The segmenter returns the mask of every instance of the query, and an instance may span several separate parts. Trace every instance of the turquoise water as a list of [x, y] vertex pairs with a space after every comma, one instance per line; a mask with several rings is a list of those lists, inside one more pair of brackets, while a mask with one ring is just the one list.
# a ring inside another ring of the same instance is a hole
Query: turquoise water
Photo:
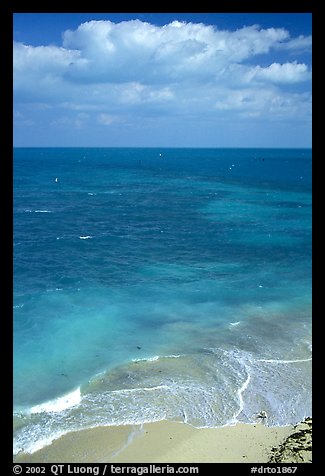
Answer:
[[253, 422], [260, 410], [267, 411], [269, 425], [295, 423], [311, 412], [311, 150], [253, 149], [28, 149], [14, 149], [14, 406], [15, 450], [33, 451], [64, 432], [104, 424], [139, 423], [164, 419], [183, 420], [196, 426], [219, 426], [240, 421]]

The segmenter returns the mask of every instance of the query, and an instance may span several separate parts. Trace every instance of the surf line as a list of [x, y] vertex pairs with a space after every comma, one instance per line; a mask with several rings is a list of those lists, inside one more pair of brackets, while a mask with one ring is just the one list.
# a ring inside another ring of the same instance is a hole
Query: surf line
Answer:
[[312, 358], [308, 358], [306, 359], [288, 360], [267, 359], [256, 359], [255, 362], [275, 363], [295, 363], [312, 361]]
[[[110, 455], [111, 458], [115, 457], [118, 455], [132, 443], [134, 439], [144, 433], [143, 423], [142, 425], [141, 423], [138, 429], [137, 426], [133, 426], [133, 428], [131, 432], [128, 436], [126, 442], [118, 449]], [[107, 460], [103, 461], [104, 462]]]
[[243, 363], [245, 371], [247, 375], [246, 379], [241, 386], [237, 391], [237, 394], [239, 402], [239, 410], [234, 414], [232, 418], [231, 423], [237, 423], [238, 421], [238, 417], [243, 410], [244, 409], [244, 405], [243, 394], [247, 388], [250, 382], [251, 378], [249, 370], [249, 368], [247, 364]]

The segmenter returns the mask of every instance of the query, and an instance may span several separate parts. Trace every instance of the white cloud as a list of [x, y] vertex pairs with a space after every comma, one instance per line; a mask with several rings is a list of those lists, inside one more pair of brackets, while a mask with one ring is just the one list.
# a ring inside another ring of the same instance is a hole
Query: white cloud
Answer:
[[62, 47], [50, 46], [41, 46], [35, 47], [16, 42], [14, 42], [14, 67], [17, 72], [22, 71], [40, 72], [44, 71], [47, 73], [51, 72], [57, 74], [63, 71], [70, 62], [75, 60], [80, 56], [80, 52], [68, 50]]
[[114, 122], [115, 118], [112, 116], [106, 113], [102, 113], [97, 116], [97, 118], [99, 123], [106, 126], [110, 125]]
[[309, 117], [311, 113], [311, 96], [307, 93], [302, 94], [283, 92], [273, 88], [246, 88], [230, 91], [225, 89], [220, 92], [220, 96], [214, 104], [215, 109], [224, 113], [231, 112], [238, 112], [239, 117], [267, 117], [271, 120], [281, 118], [285, 119], [294, 117], [298, 118]]
[[[300, 94], [287, 88], [310, 81], [311, 73], [307, 65], [296, 61], [281, 63], [272, 61], [267, 65], [256, 64], [261, 55], [276, 54], [279, 49], [292, 53], [310, 48], [311, 37], [291, 38], [287, 30], [280, 28], [261, 29], [257, 24], [232, 31], [220, 30], [210, 25], [187, 23], [175, 21], [162, 27], [135, 20], [115, 24], [109, 21], [91, 21], [80, 25], [76, 30], [63, 32], [63, 47], [45, 46], [34, 47], [18, 43], [14, 43], [14, 89], [17, 102], [28, 102], [46, 105], [63, 110], [92, 114], [98, 124], [109, 125], [123, 115], [148, 115], [169, 114], [173, 115], [214, 114], [230, 111], [249, 117], [274, 114], [278, 118], [282, 111], [285, 116], [296, 114], [297, 109], [306, 110], [306, 104], [310, 102], [310, 93]], [[62, 115], [51, 124], [68, 123], [80, 128], [90, 117]], [[283, 84], [287, 90], [281, 90]]]
[[308, 69], [307, 65], [303, 64], [299, 64], [295, 61], [296, 62], [281, 64], [277, 63], [273, 63], [268, 67], [264, 68], [257, 66], [252, 72], [252, 79], [256, 79], [264, 81], [269, 81], [277, 83], [296, 83], [304, 81], [307, 81], [311, 79], [311, 73]]
[[30, 126], [34, 126], [35, 124], [34, 120], [31, 119], [27, 117], [26, 116], [24, 113], [19, 110], [14, 110], [13, 113], [14, 119], [17, 125], [20, 126], [25, 126], [29, 127]]
[[86, 113], [82, 112], [72, 116], [61, 116], [51, 122], [52, 127], [53, 126], [66, 127], [71, 127], [79, 129], [84, 127], [87, 123], [90, 116]]
[[278, 48], [298, 53], [309, 52], [311, 51], [312, 43], [312, 37], [310, 36], [306, 36], [300, 35], [296, 38], [290, 39], [289, 41], [280, 45], [278, 45]]
[[74, 31], [67, 30], [63, 36], [63, 46], [71, 52], [75, 51], [75, 61], [71, 62], [65, 76], [72, 81], [109, 82], [128, 82], [137, 81], [150, 84], [184, 80], [187, 75], [196, 78], [208, 77], [216, 73], [226, 65], [232, 62], [239, 62], [256, 55], [266, 53], [289, 38], [289, 33], [283, 29], [261, 29], [256, 25], [239, 29], [233, 32], [225, 30], [218, 30], [209, 25], [177, 22], [176, 21], [162, 27], [156, 26], [137, 20], [115, 24], [109, 21], [92, 21], [82, 24]]

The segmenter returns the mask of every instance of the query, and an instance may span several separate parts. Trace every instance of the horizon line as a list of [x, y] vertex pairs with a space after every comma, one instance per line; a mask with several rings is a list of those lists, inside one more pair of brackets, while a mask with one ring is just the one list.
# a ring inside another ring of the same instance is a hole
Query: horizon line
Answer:
[[54, 149], [65, 148], [95, 149], [151, 149], [279, 149], [305, 149], [312, 150], [312, 146], [304, 146], [298, 147], [292, 146], [280, 147], [264, 146], [260, 147], [256, 146], [237, 146], [233, 147], [229, 146], [217, 147], [219, 146], [175, 146], [40, 146], [13, 146], [13, 149], [24, 148], [50, 148]]

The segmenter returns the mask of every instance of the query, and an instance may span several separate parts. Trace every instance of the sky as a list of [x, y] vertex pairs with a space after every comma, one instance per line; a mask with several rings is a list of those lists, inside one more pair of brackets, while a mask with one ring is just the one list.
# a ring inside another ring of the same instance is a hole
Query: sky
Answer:
[[156, 13], [14, 13], [13, 78], [14, 100], [14, 146], [52, 147], [311, 147], [312, 112], [311, 91], [312, 65], [311, 57], [312, 29], [312, 15], [307, 13]]

